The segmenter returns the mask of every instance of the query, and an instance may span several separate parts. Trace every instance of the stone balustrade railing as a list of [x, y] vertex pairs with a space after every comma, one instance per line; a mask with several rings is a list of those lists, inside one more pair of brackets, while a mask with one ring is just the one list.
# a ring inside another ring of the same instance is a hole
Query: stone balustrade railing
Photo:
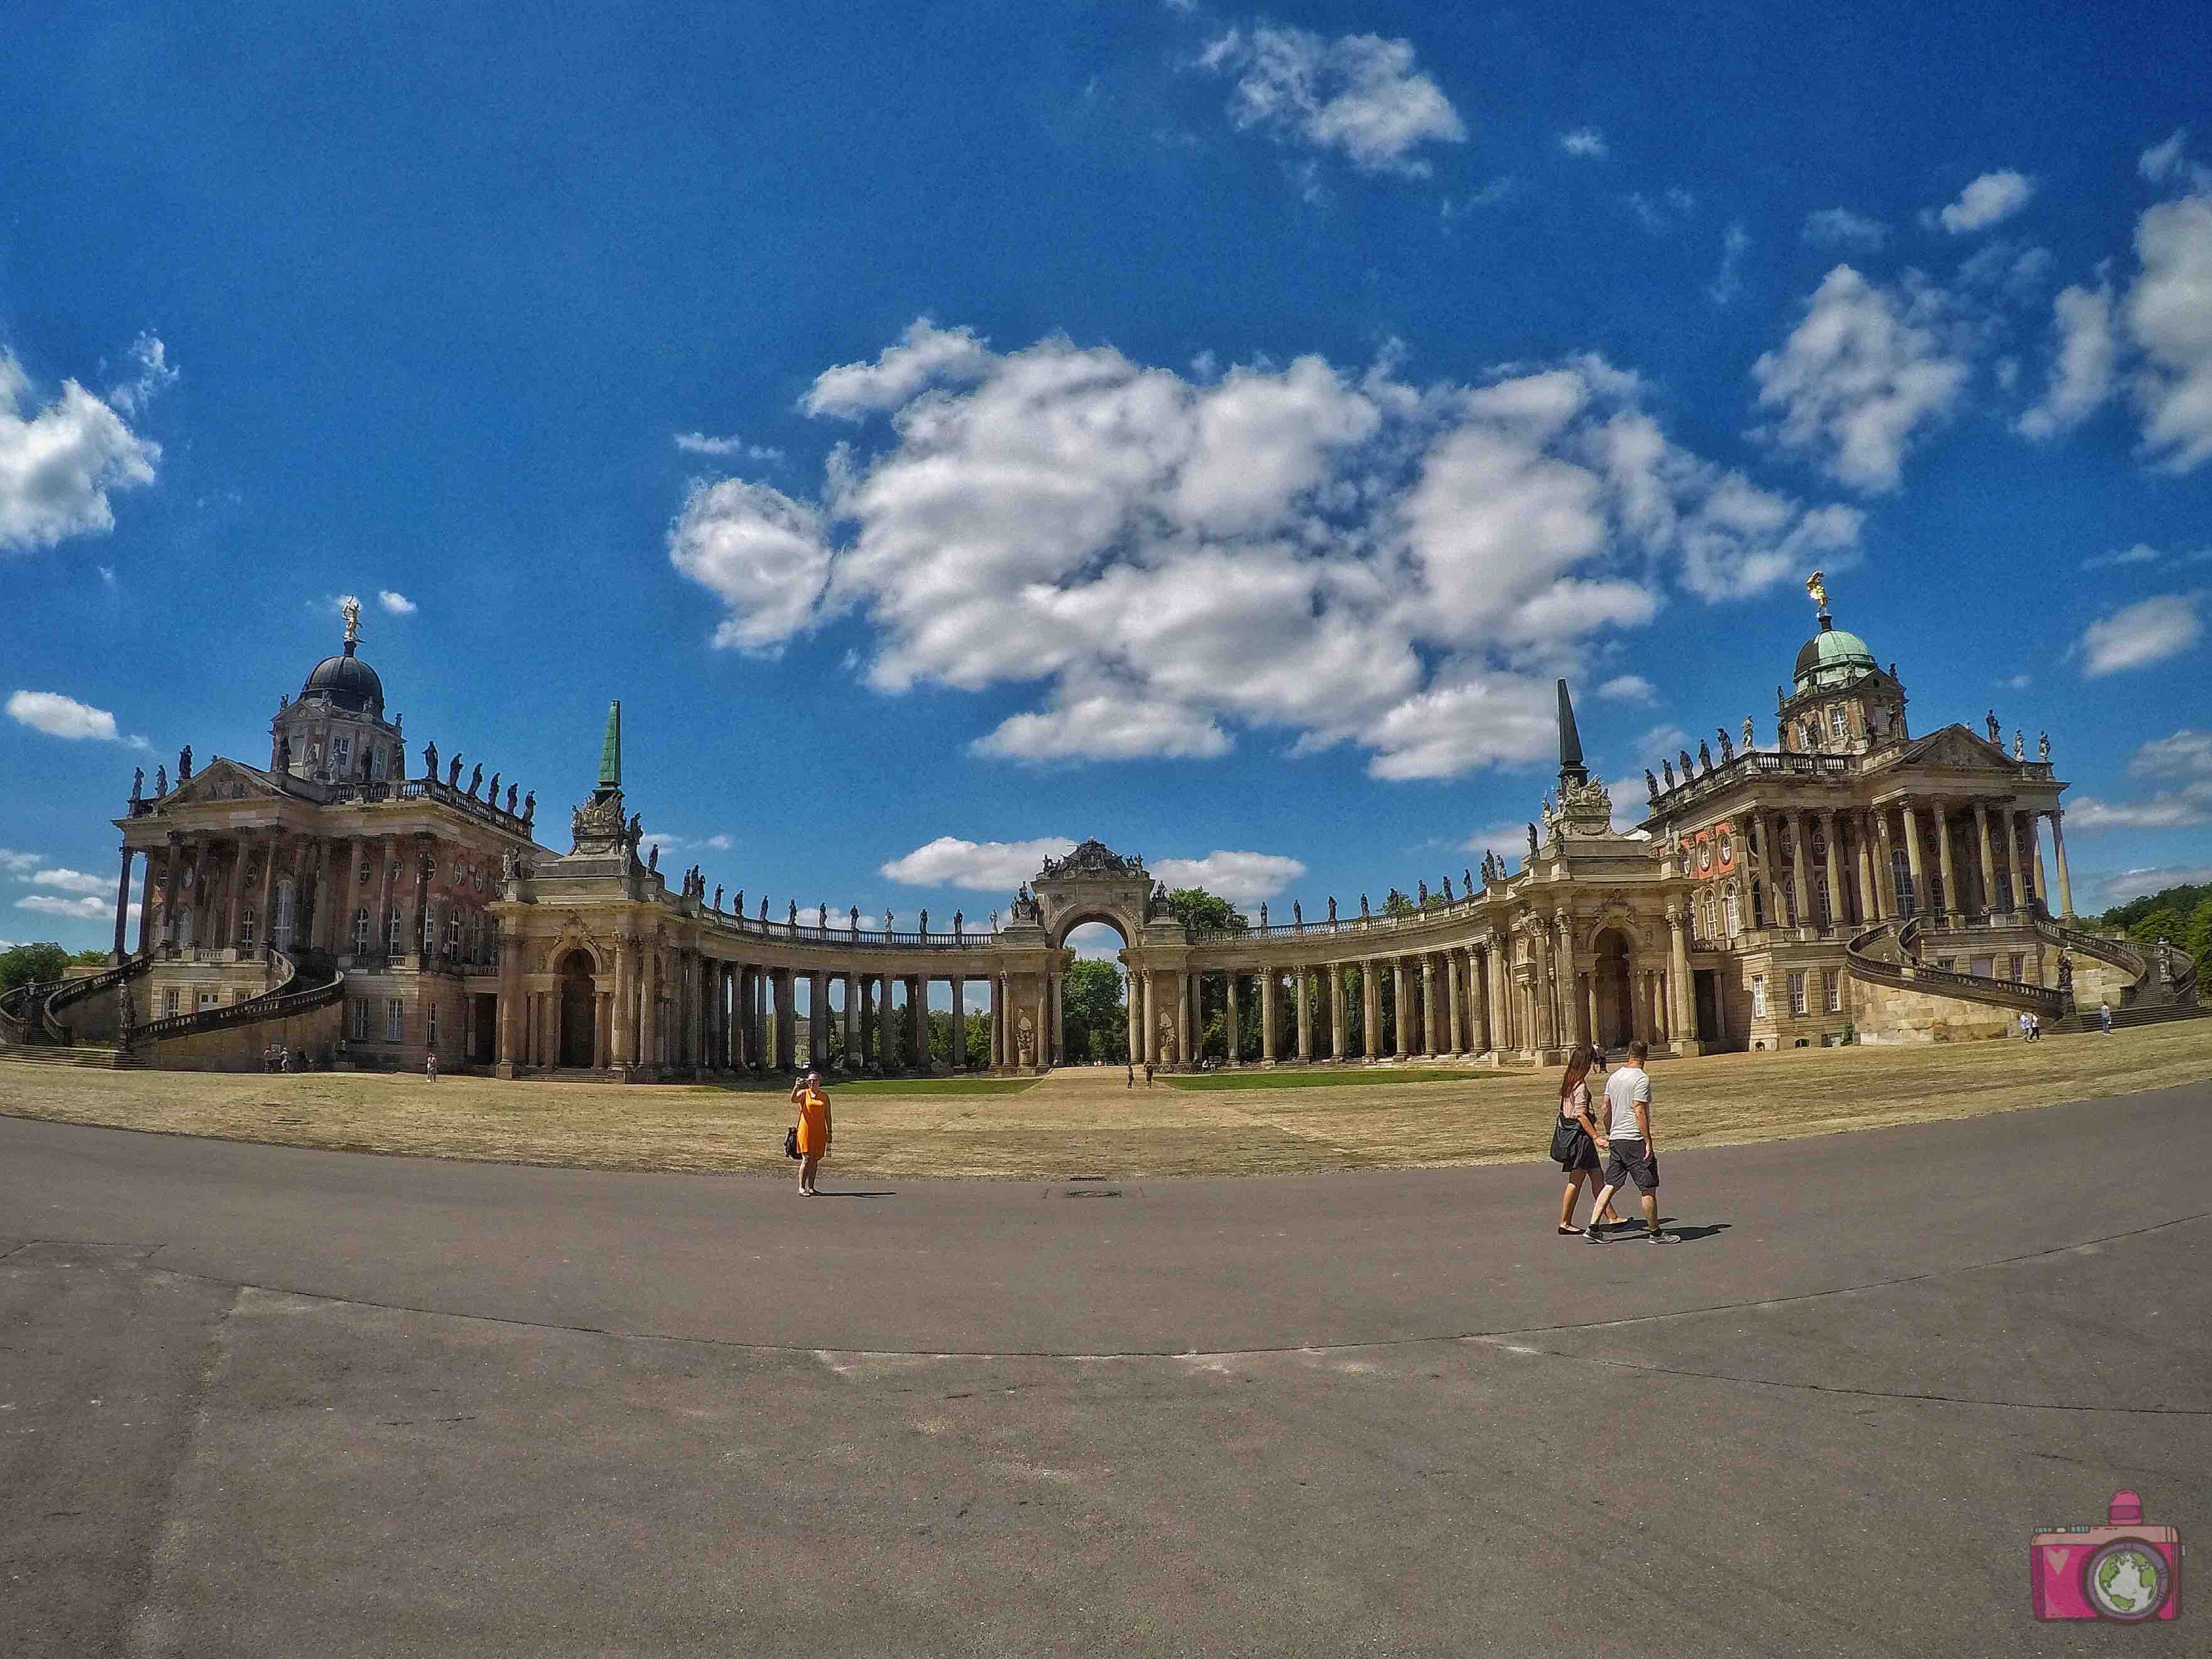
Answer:
[[770, 940], [864, 948], [921, 949], [947, 951], [981, 951], [996, 948], [1000, 941], [996, 932], [927, 933], [875, 928], [817, 925], [738, 916], [702, 907], [700, 918], [726, 932]]

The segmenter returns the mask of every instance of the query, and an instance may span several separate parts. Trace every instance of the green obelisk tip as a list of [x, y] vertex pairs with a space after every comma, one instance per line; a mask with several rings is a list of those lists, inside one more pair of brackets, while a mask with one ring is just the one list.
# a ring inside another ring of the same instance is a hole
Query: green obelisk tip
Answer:
[[621, 705], [618, 699], [611, 702], [606, 725], [599, 776], [599, 786], [602, 790], [620, 788], [621, 781]]

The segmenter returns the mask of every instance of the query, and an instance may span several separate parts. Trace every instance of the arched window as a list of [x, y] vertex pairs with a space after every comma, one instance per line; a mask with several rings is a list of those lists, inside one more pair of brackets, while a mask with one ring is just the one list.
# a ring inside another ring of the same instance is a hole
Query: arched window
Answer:
[[423, 914], [422, 949], [425, 954], [434, 954], [436, 950], [438, 911], [435, 906], [426, 906]]
[[1742, 924], [1740, 894], [1735, 884], [1731, 883], [1727, 889], [1725, 904], [1727, 934], [1732, 939], [1741, 935]]
[[404, 935], [402, 917], [396, 908], [389, 918], [386, 933], [386, 949], [389, 955], [397, 956], [402, 953]]
[[364, 907], [356, 909], [352, 926], [352, 951], [355, 956], [365, 956], [368, 951], [371, 921], [369, 911]]
[[1751, 896], [1753, 919], [1753, 927], [1756, 929], [1763, 929], [1766, 925], [1765, 891], [1763, 884], [1754, 881], [1751, 884]]
[[249, 951], [255, 947], [257, 919], [255, 911], [250, 906], [242, 909], [240, 943], [241, 948]]

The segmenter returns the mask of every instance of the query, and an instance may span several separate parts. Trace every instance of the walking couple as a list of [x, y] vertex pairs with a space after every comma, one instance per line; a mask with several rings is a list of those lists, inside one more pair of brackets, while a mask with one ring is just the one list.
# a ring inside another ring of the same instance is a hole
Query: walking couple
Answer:
[[[1659, 1225], [1657, 1162], [1650, 1129], [1651, 1083], [1644, 1066], [1649, 1047], [1641, 1040], [1630, 1044], [1628, 1061], [1603, 1079], [1606, 1126], [1598, 1125], [1588, 1079], [1595, 1059], [1589, 1044], [1578, 1045], [1571, 1054], [1562, 1081], [1553, 1155], [1568, 1176], [1557, 1230], [1561, 1236], [1583, 1232], [1589, 1243], [1607, 1242], [1608, 1229], [1629, 1226], [1611, 1205], [1614, 1194], [1632, 1182], [1638, 1190], [1645, 1225], [1640, 1236], [1652, 1243], [1679, 1243], [1680, 1236], [1662, 1231]], [[1577, 1194], [1585, 1182], [1593, 1189], [1592, 1218], [1586, 1231], [1572, 1225]]]

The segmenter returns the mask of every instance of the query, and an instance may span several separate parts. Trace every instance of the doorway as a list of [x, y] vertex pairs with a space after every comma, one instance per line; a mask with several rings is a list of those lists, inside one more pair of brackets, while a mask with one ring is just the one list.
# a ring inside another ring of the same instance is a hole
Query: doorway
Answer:
[[568, 1069], [588, 1069], [593, 1066], [596, 1051], [596, 999], [592, 958], [588, 951], [577, 948], [564, 958], [560, 969], [560, 1066]]

